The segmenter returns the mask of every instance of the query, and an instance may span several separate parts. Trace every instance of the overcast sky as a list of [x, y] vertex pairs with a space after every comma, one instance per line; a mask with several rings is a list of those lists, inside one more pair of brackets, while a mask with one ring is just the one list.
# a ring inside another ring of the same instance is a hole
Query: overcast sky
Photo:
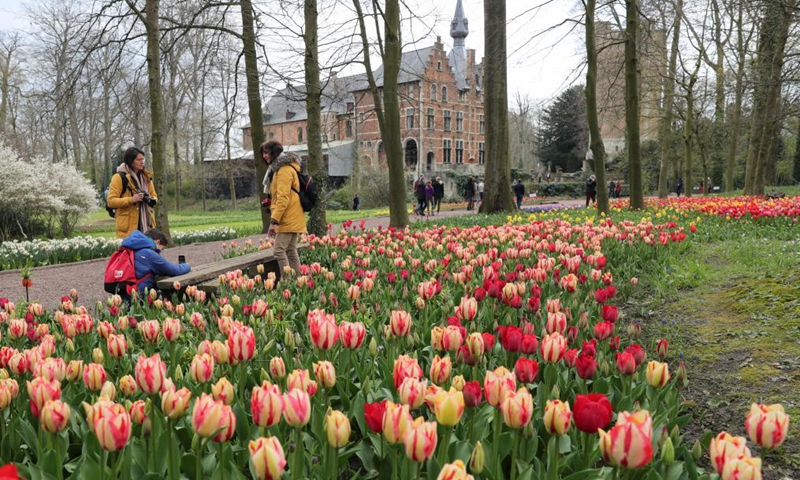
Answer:
[[[575, 2], [571, 0], [559, 0], [548, 2], [529, 0], [507, 0], [507, 29], [509, 56], [508, 62], [509, 86], [509, 98], [518, 92], [534, 99], [547, 100], [577, 80], [582, 82], [584, 73], [581, 67], [584, 58], [580, 28], [570, 33], [573, 24], [569, 23], [552, 31], [547, 30], [575, 15]], [[456, 0], [435, 0], [430, 3], [431, 9], [421, 21], [427, 24], [412, 30], [423, 32], [432, 31], [428, 37], [419, 38], [416, 49], [430, 45], [436, 35], [440, 35], [448, 50], [452, 42], [449, 33], [450, 21], [455, 10]], [[476, 49], [478, 60], [483, 56], [483, 0], [463, 0], [464, 8], [469, 21], [470, 33], [466, 40], [467, 47]], [[24, 32], [27, 26], [24, 9], [26, 4], [32, 4], [31, 0], [0, 0], [0, 31], [18, 30]], [[538, 3], [550, 3], [543, 8], [534, 8]]]

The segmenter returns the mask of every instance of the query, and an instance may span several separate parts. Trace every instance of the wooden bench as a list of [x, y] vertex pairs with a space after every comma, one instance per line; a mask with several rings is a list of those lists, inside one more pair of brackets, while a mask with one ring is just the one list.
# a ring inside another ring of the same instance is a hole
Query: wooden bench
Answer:
[[[200, 265], [192, 267], [192, 271], [184, 275], [173, 277], [160, 277], [156, 279], [157, 288], [166, 294], [175, 293], [174, 283], [179, 282], [182, 290], [189, 285], [193, 285], [209, 294], [215, 294], [219, 286], [219, 277], [229, 271], [240, 270], [251, 276], [256, 275], [258, 265], [264, 265], [263, 279], [270, 272], [274, 272], [280, 278], [280, 270], [272, 247], [263, 250], [215, 262]], [[299, 244], [297, 248], [301, 251], [308, 248], [309, 244]]]

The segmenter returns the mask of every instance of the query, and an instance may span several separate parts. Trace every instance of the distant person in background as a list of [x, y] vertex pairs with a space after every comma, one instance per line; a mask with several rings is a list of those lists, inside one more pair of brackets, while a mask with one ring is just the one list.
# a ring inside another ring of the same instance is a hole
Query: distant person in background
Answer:
[[476, 194], [476, 186], [474, 178], [470, 176], [465, 186], [465, 190], [464, 195], [467, 202], [467, 210], [470, 211], [474, 209], [474, 198]]
[[420, 175], [414, 186], [415, 197], [418, 203], [416, 210], [417, 215], [424, 215], [425, 211], [425, 180], [423, 175]]
[[513, 190], [516, 198], [517, 208], [520, 209], [521, 207], [522, 201], [525, 194], [525, 188], [523, 184], [518, 178], [513, 186]]
[[622, 180], [621, 180], [617, 182], [615, 189], [615, 193], [614, 197], [616, 198], [620, 198], [621, 197], [622, 189]]
[[434, 189], [432, 181], [428, 181], [425, 188], [425, 197], [426, 207], [429, 215], [433, 216], [434, 200]]
[[539, 172], [537, 179], [537, 184], [541, 184], [543, 179], [542, 178], [541, 172], [540, 174]]
[[352, 208], [353, 211], [357, 211], [359, 210], [360, 202], [359, 194], [356, 192], [353, 199]]
[[588, 207], [591, 201], [593, 205], [596, 201], [596, 188], [597, 184], [595, 175], [591, 175], [586, 181], [586, 187], [585, 191], [586, 195], [586, 207]]
[[699, 183], [699, 188], [700, 194], [704, 194], [704, 183], [705, 182], [701, 181]]
[[153, 208], [157, 203], [157, 195], [154, 186], [152, 172], [145, 169], [145, 158], [143, 152], [135, 147], [130, 147], [125, 151], [122, 164], [117, 168], [116, 173], [112, 176], [106, 201], [108, 206], [115, 210], [116, 234], [118, 238], [126, 238], [134, 231], [138, 230], [144, 233], [156, 226]]
[[546, 183], [549, 184], [551, 179], [551, 175], [549, 171], [547, 171], [545, 179], [546, 179]]
[[482, 178], [478, 183], [477, 185], [477, 189], [480, 203], [482, 204], [484, 200], [484, 182]]
[[610, 199], [614, 198], [615, 194], [616, 184], [613, 180], [609, 182], [608, 189], [608, 198]]
[[680, 197], [682, 192], [683, 192], [683, 182], [682, 177], [679, 176], [676, 181], [676, 186], [675, 184], [676, 192], [677, 196]]
[[444, 195], [444, 186], [441, 177], [437, 177], [434, 181], [433, 185], [434, 191], [434, 203], [437, 215], [440, 211], [441, 203], [443, 199]]

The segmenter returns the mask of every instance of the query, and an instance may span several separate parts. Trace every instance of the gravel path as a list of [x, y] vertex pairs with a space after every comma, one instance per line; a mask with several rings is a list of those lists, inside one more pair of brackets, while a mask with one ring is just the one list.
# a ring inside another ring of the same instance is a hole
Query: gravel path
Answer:
[[[84, 305], [91, 308], [97, 301], [104, 301], [109, 296], [103, 289], [102, 279], [107, 258], [36, 268], [32, 270], [33, 285], [30, 289], [30, 300], [42, 303], [48, 310], [59, 306], [61, 296], [68, 295], [71, 288], [77, 289], [79, 296], [78, 305]], [[198, 243], [166, 249], [162, 254], [173, 263], [177, 263], [178, 254], [185, 255], [188, 263], [198, 265], [213, 262], [221, 259], [223, 241]], [[21, 284], [20, 270], [0, 271], [0, 298], [7, 297], [16, 302], [24, 300], [25, 291]], [[410, 216], [411, 221], [421, 220], [435, 223], [438, 218], [449, 217], [468, 214], [464, 208], [452, 209], [442, 210], [438, 216], [426, 217]], [[389, 217], [376, 217], [363, 220], [365, 229], [389, 226]], [[582, 201], [564, 201], [557, 204], [564, 207], [573, 207], [582, 205]], [[250, 238], [256, 246], [263, 235], [256, 235], [237, 240], [241, 244]], [[358, 225], [361, 220], [355, 220], [353, 225]], [[339, 224], [333, 228], [338, 229]]]

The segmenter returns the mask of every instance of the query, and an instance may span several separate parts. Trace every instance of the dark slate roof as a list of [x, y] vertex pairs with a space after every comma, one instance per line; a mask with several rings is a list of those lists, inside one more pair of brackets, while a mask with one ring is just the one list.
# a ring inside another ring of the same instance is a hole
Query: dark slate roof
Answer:
[[[264, 113], [264, 125], [284, 123], [290, 121], [307, 120], [304, 85], [288, 85], [282, 89], [278, 90], [266, 103]], [[353, 92], [367, 90], [369, 86], [366, 73], [343, 77], [334, 77], [323, 86], [322, 99], [322, 110], [341, 114], [346, 112], [347, 102], [354, 102]], [[398, 84], [414, 82], [423, 78], [425, 71], [425, 67], [430, 57], [433, 46], [402, 53], [400, 70], [398, 78]], [[378, 87], [383, 86], [383, 64], [374, 73], [376, 83]], [[292, 113], [291, 117], [287, 119], [287, 111]]]

